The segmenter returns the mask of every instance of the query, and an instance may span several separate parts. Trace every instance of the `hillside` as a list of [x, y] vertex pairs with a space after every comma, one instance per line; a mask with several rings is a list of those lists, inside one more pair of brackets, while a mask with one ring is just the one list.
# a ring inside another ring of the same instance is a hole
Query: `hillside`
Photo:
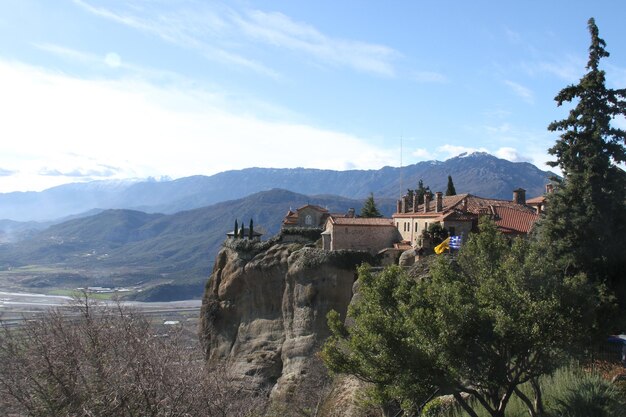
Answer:
[[[212, 263], [227, 233], [233, 228], [235, 218], [246, 223], [252, 218], [258, 230], [264, 230], [267, 237], [276, 233], [287, 210], [309, 203], [327, 207], [332, 211], [344, 212], [353, 207], [360, 211], [362, 201], [333, 196], [308, 196], [278, 189], [253, 194], [248, 197], [169, 215], [151, 214], [130, 210], [106, 210], [95, 215], [76, 219], [52, 226], [20, 242], [0, 246], [0, 268], [4, 270], [19, 271], [21, 267], [34, 265], [53, 269], [54, 273], [26, 274], [23, 281], [25, 286], [46, 287], [86, 285], [121, 286], [150, 281], [162, 283], [182, 282], [194, 284], [197, 297], [201, 295], [202, 287], [212, 267]], [[384, 214], [390, 215], [395, 205], [395, 200], [379, 200], [379, 207]]]
[[291, 169], [255, 168], [222, 172], [211, 176], [192, 176], [171, 181], [117, 182], [104, 181], [82, 184], [72, 184], [56, 187], [37, 193], [14, 193], [0, 194], [0, 217], [20, 221], [44, 221], [84, 212], [95, 208], [108, 209], [131, 209], [155, 213], [171, 213], [203, 207], [224, 201], [242, 198], [254, 193], [279, 188], [309, 195], [336, 195], [353, 199], [364, 199], [371, 191], [379, 198], [396, 198], [407, 188], [415, 188], [420, 178], [435, 191], [445, 190], [448, 175], [452, 175], [458, 193], [468, 192], [485, 197], [509, 199], [513, 189], [520, 187], [525, 188], [529, 197], [541, 194], [549, 177], [553, 175], [528, 163], [515, 163], [484, 153], [475, 153], [449, 159], [443, 162], [435, 161], [422, 162], [401, 168], [385, 167], [378, 170], [357, 170], [337, 171], [299, 168]]

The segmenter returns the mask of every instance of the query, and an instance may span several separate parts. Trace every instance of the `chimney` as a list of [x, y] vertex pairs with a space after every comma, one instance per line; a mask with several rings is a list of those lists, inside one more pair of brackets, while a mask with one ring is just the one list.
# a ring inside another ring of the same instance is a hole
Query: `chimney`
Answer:
[[438, 213], [442, 211], [443, 205], [443, 193], [441, 192], [437, 192], [435, 193], [436, 203], [435, 212]]
[[396, 211], [397, 213], [401, 213], [401, 199], [398, 199], [397, 202], [397, 206]]
[[465, 212], [467, 212], [468, 208], [468, 199], [466, 196], [462, 201], [462, 210]]
[[346, 217], [350, 218], [354, 218], [355, 216], [355, 209], [353, 208], [349, 208], [347, 213]]
[[551, 183], [547, 184], [546, 184], [545, 188], [546, 194], [549, 194], [553, 192], [554, 190], [554, 185]]
[[403, 196], [401, 200], [401, 213], [406, 213], [407, 211], [407, 206], [406, 208], [407, 202], [407, 197], [405, 196]]
[[417, 194], [415, 193], [413, 193], [412, 204], [412, 211], [415, 213], [417, 211], [418, 203]]
[[430, 198], [431, 198], [429, 193], [425, 193], [424, 196], [424, 213], [428, 212], [430, 209]]
[[524, 205], [526, 204], [525, 191], [527, 191], [521, 188], [519, 188], [513, 191], [513, 202], [517, 203], [518, 204]]

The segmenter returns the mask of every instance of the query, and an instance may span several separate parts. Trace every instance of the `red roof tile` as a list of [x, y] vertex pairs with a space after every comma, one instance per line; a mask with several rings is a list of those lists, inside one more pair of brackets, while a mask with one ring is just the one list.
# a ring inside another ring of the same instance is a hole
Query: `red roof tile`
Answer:
[[504, 233], [527, 234], [531, 229], [535, 222], [540, 216], [534, 212], [530, 212], [521, 210], [511, 207], [493, 206], [494, 215], [494, 220], [499, 230]]

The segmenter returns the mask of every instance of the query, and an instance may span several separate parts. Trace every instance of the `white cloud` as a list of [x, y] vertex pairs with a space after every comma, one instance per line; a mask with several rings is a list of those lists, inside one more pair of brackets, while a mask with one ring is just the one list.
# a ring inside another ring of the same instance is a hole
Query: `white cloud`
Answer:
[[498, 158], [505, 159], [512, 162], [532, 162], [529, 158], [521, 155], [515, 148], [509, 147], [501, 147], [492, 154]]
[[305, 53], [310, 55], [323, 62], [338, 65], [344, 65], [360, 71], [369, 72], [386, 76], [393, 76], [395, 72], [392, 61], [400, 55], [397, 51], [387, 46], [345, 39], [333, 38], [322, 33], [312, 26], [302, 22], [297, 22], [282, 13], [255, 10], [249, 12], [244, 16], [236, 16], [235, 21], [241, 30], [251, 38], [264, 43]]
[[509, 80], [505, 80], [504, 83], [517, 95], [523, 99], [527, 102], [532, 104], [534, 101], [534, 95], [532, 91], [528, 88], [518, 83]]
[[[168, 42], [185, 48], [197, 50], [207, 59], [214, 61], [247, 69], [274, 78], [281, 77], [276, 71], [255, 60], [249, 59], [239, 54], [231, 52], [222, 47], [216, 45], [215, 35], [220, 33], [223, 27], [227, 26], [227, 22], [207, 8], [197, 9], [192, 13], [183, 10], [174, 14], [167, 14], [163, 12], [155, 12], [141, 7], [141, 16], [133, 14], [130, 10], [122, 11], [116, 11], [102, 7], [98, 7], [82, 0], [73, 0], [76, 5], [93, 14], [156, 36]], [[126, 5], [132, 8], [132, 1]]]
[[434, 158], [433, 154], [426, 149], [422, 148], [419, 148], [414, 150], [411, 154], [419, 160], [423, 160], [434, 159]]
[[436, 150], [439, 155], [443, 155], [443, 159], [448, 159], [459, 155], [463, 153], [484, 152], [488, 152], [488, 149], [482, 147], [480, 148], [469, 147], [457, 145], [444, 144], [446, 145], [439, 146]]
[[375, 147], [352, 135], [295, 123], [270, 122], [238, 112], [228, 112], [212, 94], [182, 87], [157, 87], [145, 82], [125, 80], [109, 81], [79, 79], [29, 66], [0, 60], [0, 114], [4, 115], [0, 128], [0, 137], [5, 138], [0, 146], [0, 167], [21, 172], [17, 175], [0, 178], [0, 191], [29, 188], [40, 189], [68, 181], [60, 177], [38, 175], [42, 169], [56, 170], [60, 173], [102, 173], [102, 166], [118, 167], [110, 172], [113, 178], [140, 177], [169, 175], [176, 178], [196, 174], [211, 174], [225, 170], [254, 166], [269, 167], [308, 167], [334, 169], [355, 168], [377, 168], [397, 162], [395, 153], [384, 148]]
[[344, 66], [360, 71], [385, 76], [393, 76], [395, 72], [393, 61], [400, 56], [399, 52], [388, 46], [329, 36], [321, 32], [313, 26], [304, 22], [297, 22], [282, 13], [251, 10], [240, 12], [213, 3], [209, 4], [194, 3], [193, 13], [180, 6], [176, 11], [152, 10], [143, 2], [139, 13], [133, 9], [134, 2], [125, 3], [126, 9], [116, 9], [96, 6], [84, 0], [74, 0], [74, 3], [93, 14], [159, 37], [166, 41], [183, 47], [200, 51], [207, 59], [248, 69], [279, 79], [281, 75], [268, 65], [247, 56], [255, 54], [256, 47], [259, 43], [302, 53], [326, 65]]

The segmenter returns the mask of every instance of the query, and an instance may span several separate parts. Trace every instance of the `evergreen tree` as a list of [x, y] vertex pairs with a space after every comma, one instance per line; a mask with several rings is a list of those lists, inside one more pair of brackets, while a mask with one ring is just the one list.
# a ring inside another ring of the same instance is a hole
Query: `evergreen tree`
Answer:
[[249, 238], [251, 241], [254, 237], [253, 221], [251, 217], [249, 224]]
[[448, 179], [447, 188], [445, 194], [447, 196], [453, 196], [457, 194], [452, 179], [451, 175], [448, 175]]
[[373, 193], [370, 193], [370, 196], [366, 200], [361, 210], [361, 217], [368, 218], [377, 218], [382, 217], [382, 215], [377, 208], [374, 200]]
[[588, 22], [591, 39], [587, 72], [576, 85], [567, 86], [555, 97], [558, 107], [567, 102], [577, 103], [566, 119], [549, 124], [548, 130], [562, 132], [556, 143], [548, 152], [557, 158], [548, 164], [560, 167], [563, 177], [555, 192], [548, 196], [546, 217], [540, 224], [539, 233], [552, 255], [569, 274], [583, 272], [597, 281], [606, 283], [614, 290], [622, 289], [622, 302], [626, 301], [624, 289], [626, 261], [626, 174], [616, 165], [626, 161], [626, 150], [624, 146], [626, 132], [611, 126], [612, 119], [621, 115], [626, 115], [626, 89], [608, 89], [605, 85], [605, 72], [599, 68], [600, 59], [610, 55], [605, 49], [606, 43], [599, 36], [595, 22], [592, 17]]
[[421, 178], [418, 182], [418, 188], [414, 191], [417, 195], [417, 200], [418, 204], [423, 204], [424, 202], [424, 197], [427, 193], [432, 201], [433, 194], [429, 186], [424, 186], [423, 180]]
[[239, 231], [238, 226], [238, 222], [239, 221], [235, 220], [234, 231], [234, 238], [237, 239], [238, 237], [238, 233]]
[[239, 238], [245, 238], [245, 230], [244, 225], [242, 220], [241, 228], [240, 229]]

